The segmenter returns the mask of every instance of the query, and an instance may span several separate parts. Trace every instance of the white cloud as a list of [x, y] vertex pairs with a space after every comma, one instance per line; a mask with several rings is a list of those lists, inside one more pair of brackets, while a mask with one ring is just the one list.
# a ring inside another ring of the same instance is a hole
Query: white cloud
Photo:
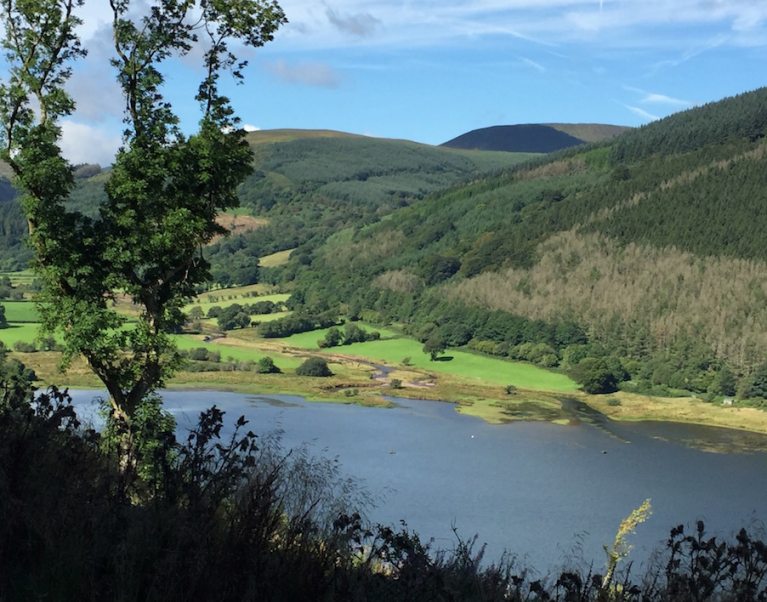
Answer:
[[[659, 45], [672, 49], [684, 49], [703, 42], [701, 30], [716, 31], [729, 36], [728, 44], [754, 43], [767, 26], [767, 3], [760, 0], [623, 0], [619, 2], [590, 0], [412, 0], [401, 2], [378, 0], [334, 0], [332, 9], [314, 0], [283, 0], [281, 4], [292, 23], [300, 24], [300, 29], [289, 24], [278, 37], [280, 44], [300, 49], [343, 46], [348, 43], [348, 33], [367, 37], [359, 43], [381, 45], [416, 46], [446, 44], [457, 39], [481, 35], [494, 36], [510, 36], [551, 44], [573, 41], [598, 42], [603, 46], [630, 47], [655, 47]], [[374, 25], [376, 36], [369, 35]]]
[[660, 93], [648, 91], [644, 89], [631, 86], [623, 86], [623, 89], [641, 96], [638, 102], [642, 104], [665, 105], [680, 107], [689, 107], [696, 104], [690, 101], [673, 97]]
[[655, 93], [648, 93], [639, 101], [644, 104], [662, 104], [683, 107], [691, 106], [693, 103], [689, 101], [668, 96], [663, 94]]
[[533, 60], [526, 57], [520, 57], [521, 62], [530, 67], [534, 69], [540, 73], [546, 72], [546, 68], [541, 64]]
[[283, 59], [271, 62], [265, 63], [266, 69], [273, 75], [279, 79], [288, 83], [317, 87], [334, 88], [340, 85], [341, 79], [338, 73], [331, 67], [325, 63], [317, 62], [311, 62], [289, 63]]
[[70, 120], [61, 121], [62, 134], [61, 147], [63, 155], [73, 164], [86, 163], [97, 163], [103, 166], [110, 165], [113, 161], [115, 154], [121, 143], [120, 135], [107, 132], [103, 129]]
[[660, 119], [660, 117], [649, 112], [641, 108], [635, 106], [629, 105], [624, 105], [625, 108], [629, 110], [636, 115], [640, 117], [646, 121], [654, 121]]
[[247, 132], [252, 132], [259, 131], [262, 129], [261, 128], [251, 124], [247, 123], [246, 123], [242, 125], [242, 129], [246, 131]]

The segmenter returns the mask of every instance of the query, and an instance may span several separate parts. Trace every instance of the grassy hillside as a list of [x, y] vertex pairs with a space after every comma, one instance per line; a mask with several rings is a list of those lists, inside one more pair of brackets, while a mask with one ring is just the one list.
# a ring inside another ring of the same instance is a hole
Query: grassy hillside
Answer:
[[[235, 230], [233, 235], [210, 246], [207, 253], [213, 265], [214, 282], [226, 286], [256, 282], [258, 278], [258, 258], [291, 249], [299, 259], [334, 233], [346, 227], [373, 223], [397, 208], [415, 203], [431, 193], [474, 178], [481, 174], [501, 170], [528, 159], [532, 155], [451, 150], [400, 140], [386, 140], [324, 130], [275, 130], [252, 132], [247, 136], [254, 152], [254, 172], [240, 188], [241, 207], [238, 211], [238, 220], [251, 220], [253, 225]], [[26, 265], [30, 255], [24, 244], [26, 225], [15, 198], [15, 192], [7, 180], [0, 180], [0, 270], [20, 269]], [[76, 174], [77, 184], [69, 208], [94, 216], [104, 195], [103, 187], [109, 174], [96, 166], [82, 166]]]
[[382, 223], [350, 229], [330, 239], [310, 257], [285, 278], [295, 278], [299, 297], [308, 305], [329, 303], [380, 321], [397, 320], [422, 340], [438, 335], [454, 346], [466, 345], [485, 352], [579, 372], [578, 368], [611, 374], [625, 386], [667, 393], [687, 390], [715, 398], [737, 393], [744, 398], [762, 399], [767, 396], [767, 333], [767, 247], [763, 243], [767, 219], [767, 141], [767, 88], [670, 117], [598, 145], [570, 150], [432, 195], [424, 202], [397, 211]]

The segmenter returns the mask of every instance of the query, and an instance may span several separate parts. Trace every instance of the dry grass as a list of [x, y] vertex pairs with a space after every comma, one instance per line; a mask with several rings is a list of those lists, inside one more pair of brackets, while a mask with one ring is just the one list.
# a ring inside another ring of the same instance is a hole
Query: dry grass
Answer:
[[[265, 226], [269, 223], [267, 219], [254, 217], [249, 215], [231, 214], [222, 214], [217, 217], [216, 222], [221, 226], [228, 230], [230, 235], [237, 235], [252, 231]], [[217, 242], [222, 237], [218, 236], [211, 239], [211, 244]]]
[[[725, 407], [715, 403], [708, 403], [696, 398], [672, 398], [652, 397], [629, 393], [619, 392], [612, 395], [584, 396], [585, 402], [614, 420], [637, 421], [666, 421], [719, 427], [767, 434], [767, 412], [754, 408], [733, 406]], [[620, 405], [611, 406], [606, 402], [610, 397], [620, 400]]]
[[288, 262], [290, 255], [294, 249], [288, 249], [261, 257], [259, 261], [260, 266], [265, 267], [277, 267], [285, 264]]

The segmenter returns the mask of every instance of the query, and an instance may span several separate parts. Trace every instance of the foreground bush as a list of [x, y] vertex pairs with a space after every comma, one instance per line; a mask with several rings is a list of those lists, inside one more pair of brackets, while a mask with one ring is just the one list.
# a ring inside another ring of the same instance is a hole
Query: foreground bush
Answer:
[[731, 543], [707, 537], [702, 522], [688, 535], [681, 526], [674, 529], [654, 569], [635, 578], [626, 567], [603, 576], [576, 567], [558, 576], [531, 580], [529, 571], [506, 555], [494, 563], [486, 562], [473, 540], [458, 541], [453, 551], [435, 552], [406, 527], [370, 526], [355, 511], [365, 498], [349, 481], [339, 478], [337, 463], [313, 460], [303, 451], [283, 452], [275, 438], [256, 438], [241, 417], [230, 434], [225, 435], [222, 411], [214, 407], [200, 415], [199, 423], [182, 443], [175, 440], [173, 420], [151, 399], [142, 408], [132, 426], [137, 468], [130, 479], [111, 451], [109, 428], [103, 434], [81, 427], [67, 394], [54, 388], [32, 400], [26, 373], [15, 368], [0, 374], [0, 600], [229, 601], [395, 601], [399, 600], [578, 601], [753, 601], [767, 599], [767, 545], [742, 530]]

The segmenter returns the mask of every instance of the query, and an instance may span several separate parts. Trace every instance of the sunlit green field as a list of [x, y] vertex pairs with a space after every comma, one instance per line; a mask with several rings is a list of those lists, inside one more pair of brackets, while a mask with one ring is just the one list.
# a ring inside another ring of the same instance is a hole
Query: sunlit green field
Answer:
[[204, 348], [211, 351], [220, 353], [223, 361], [229, 358], [236, 361], [257, 361], [266, 356], [271, 356], [280, 369], [287, 370], [294, 369], [302, 363], [303, 359], [282, 355], [275, 353], [270, 353], [250, 347], [218, 343], [214, 341], [206, 343], [199, 335], [171, 335], [174, 341], [179, 349], [185, 350], [197, 348]]
[[4, 343], [7, 347], [12, 347], [14, 343], [19, 342], [34, 343], [37, 337], [39, 328], [39, 324], [33, 323], [10, 323], [7, 328], [0, 329], [0, 342]]
[[38, 322], [40, 319], [35, 302], [19, 301], [2, 301], [0, 304], [5, 307], [5, 316], [7, 321], [12, 322]]
[[[416, 340], [400, 337], [391, 339], [360, 343], [320, 350], [324, 353], [342, 353], [391, 364], [402, 364], [405, 358], [409, 358], [409, 362], [413, 367], [433, 372], [453, 375], [485, 384], [512, 385], [529, 390], [558, 391], [575, 392], [579, 386], [567, 376], [556, 372], [549, 371], [527, 363], [509, 361], [458, 350], [449, 350], [436, 361], [431, 361], [428, 355], [423, 352], [423, 345]], [[317, 341], [323, 338], [327, 329], [294, 335], [280, 340], [288, 345], [310, 349], [318, 349]], [[381, 331], [382, 336], [392, 336], [396, 334], [384, 329], [375, 329]], [[366, 325], [366, 329], [374, 328]]]
[[290, 255], [294, 249], [289, 249], [287, 250], [281, 251], [268, 255], [264, 256], [259, 259], [259, 265], [263, 267], [277, 267], [288, 262]]
[[0, 272], [0, 277], [7, 276], [11, 281], [14, 286], [18, 286], [20, 284], [30, 285], [36, 276], [32, 270], [22, 270], [24, 271], [8, 272]]
[[[324, 338], [326, 333], [331, 328], [326, 328], [307, 332], [295, 334], [279, 340], [288, 346], [306, 349], [319, 349], [318, 345], [318, 341]], [[361, 322], [354, 323], [361, 328], [369, 332], [375, 331], [379, 332], [382, 338], [387, 338], [400, 337], [399, 333], [388, 329], [375, 326]], [[343, 349], [350, 349], [350, 346], [342, 346], [334, 349], [341, 354]], [[343, 333], [344, 329], [344, 325], [336, 327]]]
[[212, 307], [216, 306], [225, 308], [236, 303], [243, 304], [252, 304], [261, 301], [271, 301], [275, 303], [281, 303], [287, 300], [291, 296], [288, 294], [273, 294], [257, 296], [246, 296], [232, 292], [240, 289], [222, 289], [219, 291], [215, 291], [208, 293], [204, 293], [198, 297], [198, 301], [187, 305], [182, 309], [187, 312], [194, 307], [200, 307], [205, 314]]

